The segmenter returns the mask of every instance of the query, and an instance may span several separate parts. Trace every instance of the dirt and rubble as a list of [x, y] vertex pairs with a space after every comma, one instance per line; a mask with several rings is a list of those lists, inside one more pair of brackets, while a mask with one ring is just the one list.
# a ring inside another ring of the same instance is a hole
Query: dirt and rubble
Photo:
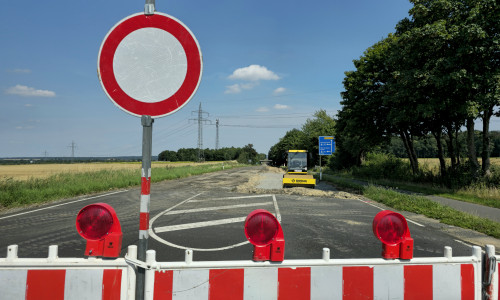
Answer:
[[248, 182], [237, 187], [235, 191], [242, 193], [254, 193], [261, 194], [266, 193], [283, 194], [298, 195], [341, 198], [346, 199], [360, 199], [357, 195], [341, 191], [337, 191], [334, 186], [324, 181], [317, 183], [316, 188], [315, 189], [300, 187], [294, 187], [282, 188], [282, 176], [285, 172], [280, 168], [265, 166], [260, 173], [251, 177]]

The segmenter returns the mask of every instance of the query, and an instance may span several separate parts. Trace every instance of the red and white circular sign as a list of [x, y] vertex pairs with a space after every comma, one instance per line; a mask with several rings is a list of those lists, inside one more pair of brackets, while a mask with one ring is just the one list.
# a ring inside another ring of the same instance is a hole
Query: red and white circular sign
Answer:
[[102, 86], [107, 95], [118, 107], [126, 112], [135, 116], [150, 115], [153, 119], [171, 114], [183, 107], [194, 95], [200, 83], [202, 74], [202, 54], [197, 40], [190, 30], [178, 20], [166, 14], [155, 12], [154, 16], [139, 13], [126, 17], [115, 25], [108, 33], [102, 43], [98, 58], [98, 75]]

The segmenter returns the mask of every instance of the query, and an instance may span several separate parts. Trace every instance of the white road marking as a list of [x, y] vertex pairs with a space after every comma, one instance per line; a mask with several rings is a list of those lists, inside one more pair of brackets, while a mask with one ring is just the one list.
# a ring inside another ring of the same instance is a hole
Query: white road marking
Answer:
[[[380, 210], [386, 210], [383, 208], [381, 208], [367, 201], [365, 201], [361, 199], [357, 199], [357, 200], [374, 207], [379, 209]], [[419, 223], [409, 219], [405, 217], [405, 219], [409, 222], [421, 227], [425, 227], [425, 225]]]
[[459, 243], [469, 247], [473, 247], [474, 246], [460, 240], [455, 239], [453, 240]]
[[200, 202], [212, 201], [225, 200], [239, 199], [256, 198], [261, 198], [275, 196], [270, 194], [264, 194], [266, 195], [261, 195], [245, 196], [231, 197], [221, 198], [203, 199], [196, 199], [188, 201], [191, 203]]
[[204, 227], [220, 225], [227, 224], [243, 222], [245, 221], [246, 217], [240, 217], [236, 218], [232, 218], [209, 221], [191, 223], [176, 225], [158, 227], [153, 230], [157, 233], [164, 232], [166, 232], [189, 229]]
[[410, 219], [406, 218], [407, 221], [421, 227], [425, 227], [425, 225], [421, 224]]
[[204, 208], [192, 209], [180, 210], [170, 211], [163, 214], [165, 215], [181, 214], [188, 213], [201, 212], [218, 210], [225, 209], [239, 208], [244, 207], [259, 206], [272, 205], [272, 203], [270, 202], [265, 202], [263, 203], [257, 203], [241, 204], [237, 205], [221, 206], [212, 207]]
[[124, 192], [129, 191], [127, 190], [120, 190], [122, 191], [118, 191], [100, 195], [86, 198], [72, 201], [46, 207], [38, 209], [28, 211], [16, 214], [3, 217], [0, 217], [0, 220], [18, 216], [27, 214], [44, 210], [47, 210], [53, 208], [70, 204], [89, 200], [107, 196]]
[[276, 213], [276, 217], [279, 223], [280, 222], [281, 224], [281, 215], [278, 207], [276, 198], [274, 194], [272, 195], [273, 201], [273, 202], [275, 209]]
[[365, 201], [361, 199], [355, 199], [357, 200], [364, 203], [379, 209], [380, 210], [384, 210], [384, 209], [377, 206], [367, 201]]
[[225, 224], [229, 223], [229, 220], [243, 222], [247, 217], [234, 218], [203, 222], [184, 224], [160, 227], [153, 229], [153, 224], [160, 216], [184, 213], [190, 213], [203, 211], [216, 210], [231, 208], [246, 207], [258, 205], [269, 205], [274, 204], [276, 211], [277, 220], [281, 221], [281, 217], [275, 196], [270, 194], [268, 195], [263, 195], [247, 196], [210, 199], [213, 200], [240, 199], [251, 198], [266, 197], [273, 196], [273, 202], [257, 203], [216, 207], [199, 209], [182, 210], [172, 211], [172, 210], [177, 207], [188, 202], [197, 202], [210, 201], [206, 199], [193, 200], [198, 196], [203, 193], [199, 193], [173, 206], [158, 214], [150, 220], [149, 233], [150, 236], [159, 242], [172, 247], [186, 250], [190, 249], [196, 251], [217, 251], [230, 249], [249, 244], [249, 240], [228, 246], [216, 248], [199, 248], [187, 247], [175, 244], [165, 240], [156, 235], [155, 231], [157, 232], [172, 231], [173, 229], [178, 230]]
[[150, 227], [151, 229], [152, 222], [161, 215], [162, 215], [183, 204], [190, 201], [191, 200], [198, 196], [202, 194], [203, 192], [195, 195], [167, 209], [150, 220]]

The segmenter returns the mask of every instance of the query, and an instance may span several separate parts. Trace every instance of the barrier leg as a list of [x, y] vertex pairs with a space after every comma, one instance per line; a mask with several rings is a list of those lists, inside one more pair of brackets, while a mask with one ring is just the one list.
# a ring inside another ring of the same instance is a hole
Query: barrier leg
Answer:
[[[135, 300], [136, 278], [136, 273], [137, 269], [134, 265], [130, 264], [129, 265], [127, 269], [127, 300]], [[131, 245], [129, 246], [128, 247], [127, 256], [133, 259], [137, 259], [137, 246], [135, 245]]]
[[145, 270], [145, 279], [144, 296], [144, 300], [153, 300], [154, 293], [154, 289], [155, 273], [156, 269], [154, 267], [156, 264], [156, 254], [155, 250], [148, 250], [146, 253], [146, 264], [149, 268]]
[[498, 300], [499, 294], [499, 287], [497, 262], [495, 254], [495, 247], [491, 245], [486, 245], [483, 264], [483, 278], [482, 282], [483, 288], [483, 299], [492, 300]]

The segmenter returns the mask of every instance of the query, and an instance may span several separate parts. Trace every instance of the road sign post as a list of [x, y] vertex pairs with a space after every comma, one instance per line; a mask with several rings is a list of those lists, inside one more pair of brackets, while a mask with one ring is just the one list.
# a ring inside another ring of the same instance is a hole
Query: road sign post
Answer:
[[321, 156], [326, 155], [332, 155], [335, 151], [335, 144], [334, 137], [332, 136], [319, 136], [319, 146], [320, 166], [320, 180], [322, 180], [322, 173]]
[[[143, 13], [139, 13], [126, 17], [115, 25], [108, 33], [102, 42], [98, 57], [98, 76], [104, 91], [112, 102], [118, 107], [129, 114], [140, 117], [143, 128], [142, 163], [138, 259], [145, 262], [148, 247], [152, 144], [152, 126], [154, 119], [174, 113], [188, 103], [195, 93], [201, 80], [202, 70], [202, 56], [198, 42], [188, 27], [176, 19], [166, 14], [155, 12], [155, 0], [146, 0]], [[136, 300], [144, 299], [144, 290], [145, 270], [139, 267], [136, 284]]]
[[[154, 120], [149, 116], [141, 116], [141, 123], [143, 128], [142, 149], [142, 159], [141, 182], [140, 213], [139, 231], [138, 252], [138, 260], [145, 261], [146, 259], [146, 251], [148, 250], [149, 230], [149, 219], [151, 172], [152, 148], [152, 129]], [[138, 267], [136, 281], [136, 299], [143, 299], [144, 295], [145, 269], [139, 268]]]

